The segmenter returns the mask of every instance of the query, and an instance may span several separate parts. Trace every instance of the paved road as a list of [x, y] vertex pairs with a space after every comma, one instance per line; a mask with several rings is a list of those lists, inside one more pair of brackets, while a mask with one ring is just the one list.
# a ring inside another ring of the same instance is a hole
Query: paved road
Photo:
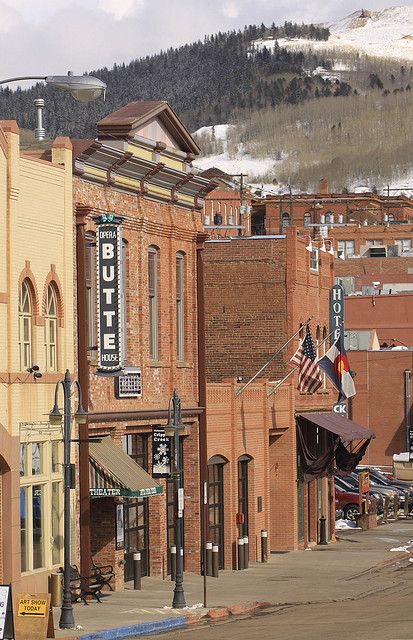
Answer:
[[375, 591], [355, 600], [346, 600], [321, 604], [301, 604], [297, 606], [292, 605], [265, 611], [248, 619], [232, 619], [231, 621], [182, 630], [161, 636], [166, 640], [217, 640], [335, 640], [345, 640], [352, 638], [359, 640], [413, 640], [413, 609], [412, 605], [413, 585], [413, 563], [402, 568], [384, 570], [383, 578], [391, 572], [394, 579], [393, 586], [381, 588], [375, 584]]

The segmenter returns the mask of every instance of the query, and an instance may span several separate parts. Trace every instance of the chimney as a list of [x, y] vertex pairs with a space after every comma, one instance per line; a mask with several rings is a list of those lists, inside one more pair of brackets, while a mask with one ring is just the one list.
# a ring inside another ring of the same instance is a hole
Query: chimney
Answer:
[[319, 182], [319, 194], [326, 195], [329, 193], [328, 179], [322, 178]]

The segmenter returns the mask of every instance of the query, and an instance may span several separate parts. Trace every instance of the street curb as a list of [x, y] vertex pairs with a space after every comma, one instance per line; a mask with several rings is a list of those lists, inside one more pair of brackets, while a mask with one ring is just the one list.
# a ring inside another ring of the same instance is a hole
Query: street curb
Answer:
[[205, 613], [188, 612], [181, 616], [150, 622], [145, 622], [134, 625], [103, 630], [76, 636], [68, 636], [59, 638], [59, 640], [118, 640], [135, 636], [154, 635], [158, 633], [189, 626], [194, 626], [206, 620], [210, 623], [226, 620], [231, 616], [246, 615], [250, 614], [259, 609], [263, 609], [272, 605], [272, 603], [266, 602], [245, 602], [225, 607], [210, 609]]
[[155, 621], [144, 622], [134, 625], [113, 628], [80, 635], [81, 636], [61, 638], [58, 640], [118, 640], [135, 636], [139, 636], [150, 635], [179, 628], [186, 626], [187, 620], [185, 616], [179, 616]]

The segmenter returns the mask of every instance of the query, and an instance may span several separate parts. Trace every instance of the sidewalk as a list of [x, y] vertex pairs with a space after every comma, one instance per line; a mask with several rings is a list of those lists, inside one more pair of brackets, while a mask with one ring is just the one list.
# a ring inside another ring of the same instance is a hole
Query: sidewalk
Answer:
[[[228, 616], [228, 607], [233, 607], [232, 613], [237, 614], [251, 610], [251, 603], [258, 602], [279, 605], [303, 602], [319, 603], [350, 599], [394, 586], [395, 580], [394, 572], [379, 571], [381, 567], [408, 560], [410, 554], [390, 552], [391, 548], [403, 546], [413, 538], [413, 521], [409, 519], [395, 522], [364, 532], [356, 530], [338, 532], [338, 540], [336, 544], [304, 551], [281, 554], [273, 554], [267, 564], [251, 564], [247, 571], [221, 571], [218, 579], [208, 578], [208, 608], [213, 609], [227, 608], [223, 612], [209, 612], [211, 619], [224, 615]], [[115, 593], [107, 592], [101, 604], [92, 601], [89, 606], [74, 604], [75, 623], [83, 628], [76, 631], [56, 631], [56, 638], [81, 638], [85, 640], [104, 640], [150, 634], [187, 625], [187, 616], [197, 619], [209, 611], [202, 608], [203, 590], [202, 576], [187, 573], [184, 577], [184, 587], [188, 610], [171, 610], [173, 587], [172, 581], [152, 578], [143, 578], [141, 591], [135, 591], [129, 588]], [[58, 624], [60, 609], [54, 609], [55, 624]]]

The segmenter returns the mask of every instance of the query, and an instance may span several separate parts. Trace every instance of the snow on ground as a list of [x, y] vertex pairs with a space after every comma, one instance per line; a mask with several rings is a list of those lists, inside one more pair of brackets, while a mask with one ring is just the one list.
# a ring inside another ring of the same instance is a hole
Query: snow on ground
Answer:
[[406, 552], [408, 553], [412, 550], [413, 546], [413, 541], [409, 541], [407, 544], [407, 545], [396, 547], [390, 549], [391, 552]]
[[249, 180], [258, 180], [268, 174], [274, 173], [276, 165], [281, 163], [273, 157], [253, 158], [251, 155], [243, 153], [241, 148], [235, 155], [230, 156], [227, 150], [227, 139], [229, 131], [235, 125], [223, 124], [202, 127], [193, 133], [194, 137], [197, 138], [204, 136], [215, 137], [216, 140], [222, 141], [224, 151], [219, 154], [198, 157], [194, 162], [194, 166], [202, 170], [215, 167], [231, 175], [243, 173], [247, 174]]
[[356, 523], [353, 521], [346, 519], [337, 519], [335, 523], [335, 530], [342, 530], [357, 529]]
[[[328, 25], [331, 33], [329, 41], [315, 41], [298, 38], [288, 39], [282, 38], [278, 40], [278, 46], [297, 49], [309, 48], [319, 51], [327, 49], [338, 49], [357, 50], [376, 57], [396, 58], [413, 61], [413, 6], [400, 6], [387, 8], [380, 11], [364, 11], [365, 16], [361, 18], [361, 10], [353, 13], [339, 21]], [[252, 43], [255, 49], [261, 50], [265, 47], [272, 50], [275, 40], [258, 39]]]

